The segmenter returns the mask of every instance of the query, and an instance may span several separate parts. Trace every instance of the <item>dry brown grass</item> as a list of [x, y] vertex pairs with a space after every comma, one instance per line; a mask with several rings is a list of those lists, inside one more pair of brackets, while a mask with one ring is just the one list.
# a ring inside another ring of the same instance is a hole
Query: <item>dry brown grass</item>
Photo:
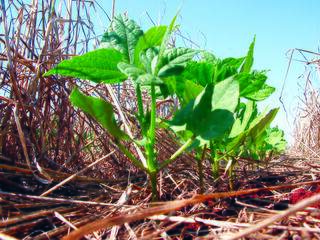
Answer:
[[291, 150], [293, 153], [307, 157], [316, 158], [320, 158], [320, 104], [319, 87], [318, 83], [319, 79], [319, 55], [318, 53], [300, 49], [296, 49], [303, 56], [305, 67], [305, 71], [299, 80], [302, 80], [300, 84], [302, 94], [299, 99], [297, 113], [295, 120], [294, 137], [294, 144]]
[[[1, 78], [0, 91], [1, 95], [0, 102], [0, 146], [1, 156], [16, 162], [26, 162], [29, 168], [37, 172], [33, 173], [45, 181], [51, 181], [51, 177], [38, 166], [70, 172], [81, 169], [82, 165], [106, 154], [114, 149], [109, 137], [97, 124], [77, 110], [71, 107], [68, 98], [70, 92], [76, 80], [57, 77], [43, 78], [42, 74], [52, 67], [57, 62], [88, 51], [90, 46], [97, 45], [99, 37], [95, 35], [92, 19], [98, 17], [97, 6], [91, 1], [76, 1], [66, 0], [57, 2], [55, 11], [51, 12], [52, 0], [35, 0], [26, 5], [23, 1], [5, 1], [4, 9], [1, 23], [5, 30], [0, 38], [1, 59], [0, 74]], [[84, 90], [99, 95], [107, 95], [105, 86], [93, 86], [86, 82], [78, 82]], [[115, 170], [114, 175], [106, 176], [102, 169], [112, 167], [107, 165], [101, 166], [101, 172], [97, 171], [92, 177], [120, 177], [116, 173], [123, 173], [120, 168]], [[122, 161], [119, 153], [111, 157], [112, 166], [124, 165], [126, 161]], [[107, 21], [109, 16], [104, 16]]]

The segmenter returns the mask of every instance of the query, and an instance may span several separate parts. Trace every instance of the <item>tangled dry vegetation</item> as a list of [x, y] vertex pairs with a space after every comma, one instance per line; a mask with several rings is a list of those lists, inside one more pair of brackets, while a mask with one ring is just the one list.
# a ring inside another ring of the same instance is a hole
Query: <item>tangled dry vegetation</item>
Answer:
[[301, 82], [300, 87], [302, 91], [299, 101], [298, 112], [297, 116], [295, 120], [295, 125], [294, 138], [295, 140], [293, 148], [292, 146], [292, 151], [303, 156], [311, 158], [318, 158], [320, 153], [320, 130], [319, 125], [320, 115], [319, 108], [320, 110], [319, 88], [318, 84], [319, 78], [319, 54], [315, 52], [308, 51], [300, 49], [296, 49], [296, 53], [300, 55], [305, 65], [305, 71], [301, 77], [304, 81]]
[[[320, 199], [318, 185], [319, 166], [312, 161], [319, 155], [319, 103], [318, 92], [310, 88], [311, 81], [308, 77], [301, 115], [306, 121], [297, 120], [295, 153], [300, 153], [299, 157], [286, 155], [271, 160], [263, 165], [257, 166], [249, 159], [240, 159], [235, 188], [239, 191], [229, 191], [228, 182], [223, 176], [217, 181], [213, 180], [208, 167], [204, 173], [206, 194], [199, 195], [197, 171], [194, 167], [192, 154], [184, 154], [175, 165], [162, 172], [159, 177], [159, 193], [161, 202], [150, 203], [151, 194], [146, 181], [146, 175], [132, 166], [121, 153], [108, 134], [92, 119], [70, 106], [68, 97], [76, 80], [53, 76], [43, 79], [42, 74], [60, 61], [85, 52], [98, 41], [92, 22], [102, 11], [95, 1], [59, 1], [59, 11], [51, 11], [54, 0], [34, 0], [27, 4], [19, 1], [2, 1], [1, 24], [4, 30], [0, 36], [1, 62], [0, 71], [0, 154], [0, 239], [75, 239], [79, 238], [90, 239], [261, 239], [320, 239], [320, 213], [317, 203]], [[86, 92], [106, 97], [117, 106], [115, 112], [123, 122], [123, 126], [135, 134], [137, 124], [131, 116], [136, 107], [132, 86], [127, 83], [114, 88], [99, 84], [94, 86], [84, 81], [79, 83]], [[164, 129], [156, 133], [159, 140], [157, 148], [162, 160], [174, 153], [180, 147]], [[169, 114], [167, 106], [178, 104], [173, 101], [159, 102], [158, 109], [164, 117]], [[138, 156], [138, 152], [134, 145], [127, 145], [128, 149]], [[318, 67], [318, 60], [308, 63]], [[103, 19], [110, 18], [104, 12]]]

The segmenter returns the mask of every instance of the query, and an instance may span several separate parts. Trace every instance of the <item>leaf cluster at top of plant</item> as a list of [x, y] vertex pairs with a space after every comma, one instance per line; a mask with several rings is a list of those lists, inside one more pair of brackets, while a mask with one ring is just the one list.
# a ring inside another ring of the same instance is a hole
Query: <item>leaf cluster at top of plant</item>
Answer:
[[[168, 26], [156, 26], [144, 31], [135, 22], [124, 15], [120, 15], [114, 18], [108, 30], [102, 38], [101, 48], [59, 63], [56, 67], [46, 72], [44, 76], [56, 74], [88, 80], [98, 83], [113, 84], [130, 80], [135, 89], [138, 110], [136, 116], [140, 126], [142, 139], [131, 139], [128, 134], [119, 128], [115, 118], [112, 104], [102, 99], [85, 95], [77, 87], [73, 90], [70, 96], [71, 103], [95, 119], [114, 137], [119, 148], [132, 162], [135, 166], [145, 171], [150, 176], [153, 198], [157, 197], [157, 174], [180, 155], [186, 151], [194, 150], [199, 170], [200, 186], [203, 191], [203, 161], [207, 152], [210, 152], [210, 160], [214, 177], [219, 177], [220, 161], [224, 160], [228, 161], [227, 167], [231, 179], [233, 172], [233, 168], [240, 157], [251, 157], [255, 159], [265, 159], [273, 154], [279, 154], [285, 150], [286, 144], [282, 131], [277, 128], [271, 128], [270, 124], [278, 112], [278, 107], [269, 111], [258, 112], [257, 103], [269, 97], [276, 90], [266, 83], [267, 78], [265, 72], [252, 70], [255, 39], [253, 40], [245, 57], [220, 59], [208, 51], [182, 47], [170, 46], [169, 41], [176, 28], [176, 16]], [[182, 145], [171, 157], [162, 162], [158, 162], [158, 154], [155, 149], [156, 141], [156, 132], [159, 127], [166, 128], [173, 132]], [[170, 97], [177, 97], [180, 103], [171, 120], [161, 120], [157, 115], [156, 99], [164, 99]], [[124, 141], [130, 141], [140, 146], [143, 150], [146, 161], [139, 159], [124, 147]], [[150, 102], [146, 104], [142, 94], [146, 90], [149, 95]]]

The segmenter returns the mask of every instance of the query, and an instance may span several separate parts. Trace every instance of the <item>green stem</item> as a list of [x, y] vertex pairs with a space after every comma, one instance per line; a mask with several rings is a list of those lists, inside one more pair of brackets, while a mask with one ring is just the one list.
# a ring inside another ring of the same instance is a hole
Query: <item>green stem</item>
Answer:
[[203, 166], [203, 162], [207, 148], [207, 147], [205, 144], [202, 152], [201, 158], [197, 159], [198, 170], [199, 178], [200, 193], [203, 194], [204, 192], [204, 183]]
[[149, 175], [151, 184], [152, 194], [152, 201], [157, 201], [158, 199], [157, 183], [157, 172], [153, 172], [149, 173]]
[[140, 84], [136, 84], [135, 87], [136, 94], [137, 98], [138, 114], [141, 127], [142, 131], [142, 133], [145, 137], [146, 133], [145, 125], [144, 121], [145, 119], [143, 106], [142, 95]]
[[220, 175], [219, 173], [220, 169], [220, 163], [219, 159], [215, 159], [217, 158], [213, 159], [212, 166], [212, 170], [214, 179], [218, 179]]
[[210, 141], [211, 158], [211, 164], [213, 177], [214, 179], [218, 179], [220, 175], [219, 173], [220, 169], [220, 161], [218, 157], [217, 159], [216, 153], [214, 147], [214, 145], [212, 141]]
[[163, 169], [164, 168], [171, 163], [180, 155], [190, 146], [194, 139], [195, 138], [190, 138], [168, 159], [163, 162], [162, 163], [159, 168], [159, 169]]
[[148, 142], [146, 146], [147, 155], [147, 164], [149, 172], [157, 172], [158, 168], [155, 157], [155, 136], [156, 116], [156, 99], [155, 86], [153, 82], [151, 85], [151, 106], [150, 121], [150, 125], [147, 136], [148, 138]]
[[156, 98], [155, 85], [153, 82], [151, 85], [151, 106], [150, 127], [149, 131], [150, 137], [150, 139], [153, 145], [155, 144], [155, 136], [156, 118]]
[[158, 195], [157, 188], [157, 174], [159, 170], [155, 152], [155, 142], [156, 120], [156, 99], [155, 84], [151, 82], [151, 103], [150, 122], [150, 126], [148, 131], [146, 135], [147, 139], [147, 143], [145, 149], [146, 149], [147, 157], [147, 171], [150, 177], [152, 192], [152, 200], [156, 200]]

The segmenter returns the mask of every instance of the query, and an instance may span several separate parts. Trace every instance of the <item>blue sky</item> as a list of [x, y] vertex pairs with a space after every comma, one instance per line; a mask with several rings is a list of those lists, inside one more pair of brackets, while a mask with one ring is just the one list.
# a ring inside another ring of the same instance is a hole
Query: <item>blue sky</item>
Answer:
[[[292, 130], [292, 123], [297, 103], [298, 92], [298, 83], [304, 80], [297, 78], [304, 73], [305, 67], [303, 63], [293, 62], [290, 68], [288, 77], [286, 81], [283, 97], [289, 117], [289, 123], [279, 100], [280, 92], [288, 65], [288, 58], [286, 54], [290, 49], [301, 48], [317, 52], [320, 38], [320, 23], [319, 16], [320, 0], [310, 0], [306, 1], [300, 0], [270, 0], [266, 1], [248, 0], [176, 0], [159, 1], [135, 0], [116, 0], [116, 13], [127, 11], [129, 16], [134, 19], [146, 29], [152, 25], [146, 13], [147, 11], [156, 23], [168, 24], [177, 11], [181, 9], [178, 22], [181, 26], [182, 33], [190, 38], [202, 48], [210, 49], [217, 57], [244, 56], [252, 39], [256, 34], [255, 62], [254, 67], [259, 70], [269, 69], [269, 84], [277, 87], [277, 92], [267, 101], [261, 105], [273, 107], [280, 106], [281, 110], [274, 123], [286, 131], [289, 141]], [[104, 3], [104, 8], [111, 12], [111, 0]]]

